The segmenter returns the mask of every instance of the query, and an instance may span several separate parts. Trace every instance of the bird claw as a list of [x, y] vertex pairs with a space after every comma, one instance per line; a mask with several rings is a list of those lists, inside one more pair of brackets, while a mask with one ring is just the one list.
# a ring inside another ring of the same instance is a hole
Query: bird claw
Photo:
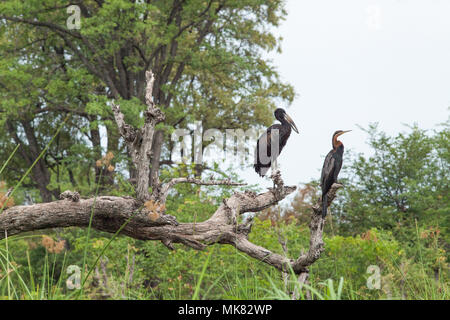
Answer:
[[278, 194], [279, 191], [283, 189], [284, 185], [284, 183], [281, 177], [281, 173], [280, 170], [276, 170], [276, 171], [272, 173], [270, 177], [273, 182], [273, 188], [268, 188], [268, 190], [269, 190], [275, 194]]
[[272, 173], [270, 177], [272, 180], [276, 177], [281, 176], [281, 174], [280, 170], [276, 170], [273, 172]]
[[274, 184], [274, 189], [281, 188], [282, 188], [284, 184], [282, 178], [281, 179], [281, 174], [280, 170], [276, 170], [276, 171], [272, 173], [270, 177], [272, 180]]

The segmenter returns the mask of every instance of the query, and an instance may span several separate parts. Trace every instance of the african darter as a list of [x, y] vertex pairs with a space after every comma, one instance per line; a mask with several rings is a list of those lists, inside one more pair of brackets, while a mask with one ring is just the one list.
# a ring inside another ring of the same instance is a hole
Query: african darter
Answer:
[[[255, 154], [255, 160], [254, 169], [262, 178], [265, 175], [284, 147], [291, 133], [291, 127], [298, 134], [298, 130], [292, 118], [286, 113], [284, 109], [279, 108], [275, 110], [274, 115], [277, 120], [281, 122], [281, 124], [275, 124], [269, 127], [265, 133], [258, 139]], [[274, 154], [272, 156], [272, 150]]]
[[345, 131], [339, 130], [334, 133], [332, 137], [332, 145], [333, 149], [329, 152], [325, 159], [322, 170], [321, 178], [322, 196], [322, 215], [324, 219], [327, 213], [327, 194], [333, 184], [333, 183], [337, 182], [337, 178], [342, 166], [342, 161], [344, 149], [343, 143], [336, 139], [341, 135], [347, 132], [349, 132], [352, 130]]

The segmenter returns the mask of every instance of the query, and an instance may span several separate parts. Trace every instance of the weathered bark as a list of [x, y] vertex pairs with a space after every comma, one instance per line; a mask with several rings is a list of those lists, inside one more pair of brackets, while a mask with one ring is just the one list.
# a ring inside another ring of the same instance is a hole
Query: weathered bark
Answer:
[[[74, 226], [83, 227], [88, 226], [91, 213], [94, 205], [94, 212], [92, 227], [98, 230], [114, 233], [130, 219], [128, 223], [123, 229], [121, 233], [134, 238], [144, 240], [160, 240], [167, 246], [171, 248], [173, 243], [182, 243], [196, 249], [203, 249], [207, 245], [218, 243], [226, 243], [236, 245], [238, 248], [257, 256], [266, 254], [267, 250], [259, 247], [242, 247], [242, 238], [246, 238], [248, 234], [248, 226], [237, 225], [237, 215], [247, 212], [254, 212], [262, 210], [278, 202], [295, 190], [295, 187], [281, 187], [276, 192], [270, 191], [258, 195], [249, 192], [241, 193], [236, 193], [228, 199], [224, 200], [210, 219], [199, 223], [178, 223], [175, 217], [165, 214], [158, 213], [156, 220], [152, 212], [135, 199], [130, 197], [99, 197], [95, 199], [80, 200], [78, 193], [66, 192], [61, 195], [64, 200], [28, 206], [17, 206], [9, 209], [0, 216], [0, 230], [6, 231], [9, 236], [29, 231], [49, 228]], [[235, 184], [225, 181], [195, 181], [199, 184]], [[188, 181], [172, 180], [170, 186]], [[1, 232], [0, 238], [4, 238], [5, 232]], [[168, 191], [167, 186], [163, 190]]]
[[164, 132], [161, 130], [157, 130], [155, 133], [154, 139], [152, 147], [151, 165], [150, 176], [150, 186], [155, 186], [159, 184], [159, 178], [160, 160], [163, 141], [164, 136]]
[[154, 132], [157, 124], [165, 120], [165, 116], [159, 108], [155, 107], [153, 100], [153, 93], [154, 77], [152, 72], [148, 71], [146, 74], [147, 83], [146, 94], [145, 93], [147, 108], [145, 115], [145, 123], [143, 127], [139, 129], [134, 128], [125, 122], [124, 117], [120, 110], [120, 106], [114, 103], [112, 107], [115, 119], [121, 135], [127, 144], [128, 149], [131, 154], [132, 161], [137, 171], [136, 192], [138, 200], [145, 202], [151, 198], [148, 190], [150, 179], [150, 161]]
[[[266, 263], [282, 271], [287, 271], [290, 267], [297, 274], [307, 273], [302, 278], [307, 278], [308, 267], [317, 260], [324, 249], [322, 237], [324, 220], [321, 216], [320, 201], [313, 208], [313, 213], [311, 223], [311, 238], [309, 251], [295, 260], [280, 254], [274, 253], [249, 241], [248, 236], [251, 231], [252, 221], [250, 220], [238, 225], [238, 215], [250, 212], [257, 212], [274, 205], [293, 192], [297, 188], [283, 186], [280, 175], [273, 177], [276, 187], [264, 193], [258, 194], [251, 192], [236, 193], [221, 204], [216, 211], [208, 220], [197, 223], [178, 223], [175, 217], [159, 212], [151, 212], [136, 199], [129, 197], [114, 197], [106, 196], [95, 199], [80, 200], [78, 193], [66, 192], [61, 195], [64, 200], [27, 206], [17, 206], [9, 209], [0, 215], [0, 239], [4, 237], [6, 231], [9, 236], [25, 232], [42, 229], [73, 226], [82, 227], [88, 227], [91, 212], [94, 205], [94, 213], [92, 227], [101, 231], [115, 233], [123, 224], [127, 223], [120, 234], [142, 240], [159, 240], [172, 250], [174, 243], [180, 243], [199, 250], [216, 243], [233, 245], [240, 251], [256, 259]], [[342, 185], [334, 184], [329, 194], [330, 202], [334, 199], [336, 192]], [[224, 185], [227, 181], [213, 181]], [[213, 184], [213, 182], [204, 182], [204, 184]], [[171, 181], [171, 186], [176, 184]], [[167, 190], [167, 186], [162, 189]]]
[[[294, 262], [293, 267], [294, 272], [299, 275], [298, 281], [301, 285], [308, 283], [309, 275], [309, 271], [308, 267], [316, 262], [320, 257], [324, 250], [323, 231], [325, 220], [322, 216], [322, 199], [321, 199], [312, 207], [313, 215], [309, 226], [310, 230], [310, 244], [309, 251], [305, 254], [303, 254]], [[336, 192], [344, 186], [335, 182], [327, 194], [327, 207], [329, 207], [336, 196]], [[307, 289], [306, 294], [307, 299], [311, 300], [311, 293]], [[298, 292], [294, 292], [293, 299], [298, 299], [299, 296]]]

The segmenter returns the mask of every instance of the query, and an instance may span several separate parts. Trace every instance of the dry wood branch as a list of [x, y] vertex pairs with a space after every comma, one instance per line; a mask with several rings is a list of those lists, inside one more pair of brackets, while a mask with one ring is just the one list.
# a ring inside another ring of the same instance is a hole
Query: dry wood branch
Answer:
[[77, 192], [73, 192], [68, 190], [68, 191], [63, 192], [60, 196], [60, 199], [66, 199], [74, 202], [78, 202], [80, 199], [80, 194]]
[[[99, 197], [95, 199], [80, 199], [79, 193], [67, 191], [60, 195], [61, 201], [10, 208], [0, 215], [0, 239], [7, 234], [11, 236], [24, 232], [50, 228], [69, 227], [88, 227], [92, 210], [94, 210], [92, 227], [98, 230], [113, 233], [123, 226], [121, 234], [143, 240], [160, 240], [168, 249], [173, 249], [176, 242], [199, 250], [216, 243], [229, 244], [248, 255], [285, 272], [291, 269], [300, 276], [300, 281], [308, 281], [308, 267], [316, 261], [324, 250], [323, 231], [325, 221], [321, 214], [321, 199], [312, 208], [312, 217], [310, 225], [310, 247], [306, 254], [302, 253], [297, 260], [270, 251], [249, 241], [248, 237], [252, 227], [252, 218], [238, 225], [238, 216], [248, 212], [258, 212], [274, 205], [296, 190], [296, 187], [285, 186], [279, 171], [274, 172], [271, 177], [275, 186], [264, 193], [258, 194], [247, 191], [233, 194], [230, 198], [224, 199], [216, 211], [208, 220], [198, 223], [178, 223], [175, 217], [165, 214], [165, 202], [170, 191], [176, 184], [187, 183], [202, 185], [217, 185], [240, 186], [245, 185], [227, 180], [213, 180], [205, 181], [193, 178], [175, 178], [164, 184], [157, 184], [149, 195], [151, 153], [156, 124], [165, 120], [165, 115], [154, 103], [153, 97], [154, 75], [150, 70], [146, 74], [146, 84], [145, 99], [147, 108], [144, 114], [145, 120], [143, 128], [136, 128], [127, 124], [118, 104], [112, 103], [111, 107], [120, 133], [127, 145], [137, 172], [136, 190], [137, 198], [123, 197]], [[337, 191], [343, 185], [333, 184], [328, 194], [328, 206], [334, 200]]]
[[[189, 183], [200, 185], [217, 185], [240, 186], [245, 185], [227, 180], [213, 180], [205, 181], [193, 178], [175, 178], [164, 184], [157, 184], [149, 195], [150, 163], [155, 127], [159, 122], [164, 121], [165, 117], [161, 110], [153, 104], [153, 87], [155, 80], [153, 75], [149, 70], [146, 74], [147, 85], [145, 95], [147, 107], [145, 114], [145, 122], [143, 128], [135, 128], [126, 123], [119, 105], [112, 103], [112, 110], [121, 135], [126, 142], [137, 171], [136, 199], [128, 197], [99, 197], [95, 199], [80, 199], [79, 193], [67, 191], [60, 195], [61, 201], [27, 206], [18, 206], [9, 209], [0, 215], [0, 238], [7, 234], [12, 235], [40, 229], [77, 226], [77, 227], [88, 227], [92, 209], [94, 209], [92, 227], [98, 230], [113, 233], [126, 223], [121, 233], [130, 237], [143, 240], [160, 240], [168, 249], [173, 249], [176, 242], [200, 250], [215, 243], [229, 244], [248, 255], [285, 272], [291, 268], [303, 282], [308, 279], [308, 267], [316, 261], [324, 250], [323, 235], [324, 220], [321, 214], [321, 200], [311, 208], [313, 212], [310, 227], [310, 248], [306, 254], [301, 254], [297, 260], [270, 251], [249, 241], [248, 237], [252, 227], [252, 218], [238, 225], [238, 216], [244, 213], [261, 211], [274, 205], [296, 190], [296, 187], [285, 186], [279, 171], [274, 172], [271, 177], [275, 186], [264, 193], [258, 194], [247, 191], [233, 194], [230, 198], [224, 199], [216, 211], [208, 220], [198, 223], [178, 223], [175, 217], [165, 214], [165, 202], [170, 191], [176, 184]], [[342, 185], [334, 184], [328, 194], [328, 206], [334, 200], [337, 191]]]
[[[215, 243], [228, 244], [232, 245], [242, 252], [285, 272], [291, 268], [296, 274], [303, 275], [300, 279], [307, 279], [308, 267], [318, 259], [323, 250], [323, 242], [322, 237], [324, 221], [321, 215], [321, 206], [320, 201], [312, 207], [313, 213], [310, 226], [311, 236], [309, 251], [295, 260], [268, 250], [249, 241], [247, 236], [251, 230], [252, 220], [250, 219], [240, 225], [237, 224], [237, 215], [249, 212], [257, 212], [276, 204], [294, 191], [296, 187], [284, 187], [280, 176], [275, 188], [264, 193], [258, 194], [249, 191], [234, 194], [223, 202], [208, 220], [198, 223], [178, 223], [175, 217], [166, 214], [157, 216], [157, 220], [151, 217], [141, 201], [128, 197], [99, 197], [95, 199], [77, 199], [76, 193], [70, 192], [64, 193], [64, 200], [27, 206], [19, 206], [8, 209], [0, 217], [0, 239], [6, 234], [13, 235], [29, 231], [51, 228], [76, 226], [81, 227], [88, 227], [92, 206], [95, 204], [92, 226], [97, 230], [114, 233], [125, 223], [129, 221], [120, 233], [124, 235], [143, 240], [159, 240], [170, 249], [174, 249], [173, 244], [178, 243], [200, 250]], [[178, 178], [171, 181], [172, 186], [177, 183], [204, 183], [191, 178]], [[335, 198], [336, 192], [342, 185], [334, 184], [329, 193], [329, 204]]]
[[[297, 273], [302, 270], [304, 270], [318, 260], [321, 254], [324, 250], [323, 235], [323, 231], [325, 220], [321, 215], [321, 199], [312, 207], [313, 212], [312, 217], [310, 224], [310, 246], [308, 252], [305, 254], [300, 256], [295, 262], [293, 266], [294, 271]], [[344, 186], [335, 182], [328, 193], [328, 207], [336, 197], [336, 192]]]
[[135, 142], [138, 135], [138, 130], [137, 130], [131, 126], [126, 123], [125, 124], [124, 116], [120, 109], [120, 106], [118, 105], [114, 102], [112, 102], [112, 107], [111, 107], [114, 114], [114, 117], [119, 130], [119, 132], [129, 146]]
[[165, 120], [165, 116], [161, 110], [154, 105], [153, 98], [153, 87], [155, 79], [152, 71], [146, 71], [146, 85], [145, 98], [147, 106], [145, 113], [145, 122], [143, 128], [134, 128], [125, 122], [123, 114], [120, 109], [120, 106], [113, 102], [112, 109], [117, 126], [121, 135], [124, 139], [131, 154], [132, 161], [137, 171], [136, 194], [139, 201], [144, 202], [150, 199], [150, 195], [148, 191], [149, 183], [150, 163], [153, 139], [155, 131], [155, 126], [159, 123]]
[[[236, 225], [237, 215], [249, 212], [255, 212], [260, 211], [277, 203], [294, 191], [296, 187], [282, 187], [277, 189], [276, 193], [269, 191], [259, 194], [251, 192], [236, 193], [229, 198], [224, 200], [210, 219], [199, 223], [178, 223], [175, 218], [169, 215], [162, 215], [155, 219], [150, 218], [147, 211], [141, 206], [141, 202], [130, 197], [98, 197], [95, 202], [94, 199], [80, 199], [76, 202], [72, 201], [71, 192], [65, 193], [65, 200], [27, 206], [19, 206], [11, 208], [0, 215], [0, 230], [8, 232], [9, 236], [29, 231], [51, 228], [76, 226], [81, 227], [88, 227], [92, 207], [95, 203], [92, 227], [98, 230], [113, 233], [117, 231], [125, 222], [129, 220], [128, 224], [124, 227], [121, 233], [130, 237], [143, 240], [160, 240], [169, 248], [173, 248], [173, 243], [180, 243], [196, 249], [203, 249], [208, 245], [218, 243], [234, 245], [239, 250], [251, 256], [276, 267], [281, 270], [286, 263], [294, 262], [248, 241], [247, 235], [251, 227], [251, 223]], [[6, 233], [2, 231], [0, 238]], [[186, 178], [186, 182], [191, 182]]]
[[[217, 181], [213, 180], [209, 181], [202, 181], [197, 179], [187, 178], [175, 178], [165, 184], [159, 184], [153, 188], [153, 194], [150, 195], [148, 191], [150, 184], [150, 160], [152, 156], [152, 146], [155, 133], [155, 126], [159, 123], [165, 121], [165, 116], [161, 110], [155, 106], [153, 98], [153, 88], [155, 81], [155, 77], [151, 71], [146, 71], [146, 84], [145, 99], [147, 106], [145, 113], [145, 123], [143, 127], [139, 129], [134, 128], [125, 122], [124, 116], [120, 109], [119, 105], [112, 103], [112, 109], [117, 126], [121, 135], [124, 139], [131, 154], [132, 159], [137, 171], [136, 189], [137, 199], [143, 203], [148, 200], [152, 200], [161, 204], [164, 204], [171, 188], [175, 185], [181, 183], [190, 183], [200, 185], [219, 185], [240, 186], [245, 184], [234, 183], [228, 180], [223, 180]], [[153, 177], [155, 181], [159, 180]]]

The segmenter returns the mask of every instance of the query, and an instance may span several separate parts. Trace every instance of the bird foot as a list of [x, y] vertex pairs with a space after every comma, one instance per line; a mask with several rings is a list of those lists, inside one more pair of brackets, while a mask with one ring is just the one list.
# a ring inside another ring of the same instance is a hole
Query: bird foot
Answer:
[[279, 189], [283, 187], [284, 185], [284, 183], [281, 177], [281, 173], [280, 170], [277, 170], [271, 174], [270, 178], [272, 179], [274, 187], [274, 189]]

